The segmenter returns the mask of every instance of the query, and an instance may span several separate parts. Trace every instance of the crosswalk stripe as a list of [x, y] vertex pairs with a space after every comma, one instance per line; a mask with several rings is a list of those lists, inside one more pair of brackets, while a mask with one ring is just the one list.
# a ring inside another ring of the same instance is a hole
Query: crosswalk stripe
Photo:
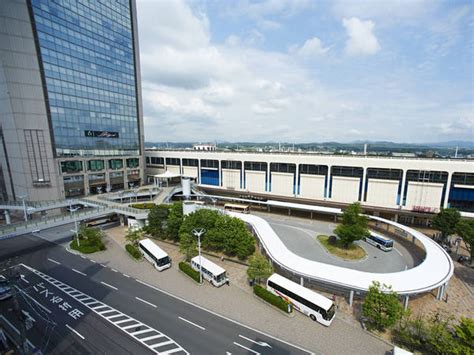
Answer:
[[135, 327], [135, 328], [140, 326], [143, 324], [139, 323], [135, 323], [137, 324], [127, 326], [125, 327], [120, 328], [123, 330], [127, 330]]
[[166, 355], [174, 353], [181, 351], [185, 352], [185, 350], [183, 348], [179, 347], [174, 349], [173, 349], [162, 352], [160, 352], [160, 355]]
[[[129, 318], [115, 322], [112, 322], [116, 325], [117, 325], [131, 321], [133, 320]], [[110, 317], [108, 318], [106, 319], [108, 319], [112, 318]]]
[[114, 309], [109, 309], [111, 310], [108, 310], [97, 312], [98, 314], [103, 315], [107, 313], [116, 312]]
[[166, 341], [161, 343], [150, 345], [150, 348], [154, 349], [160, 347], [170, 344], [174, 343], [174, 341], [170, 340], [168, 341]]
[[139, 340], [143, 342], [158, 338], [166, 336], [163, 334], [158, 334], [156, 335], [151, 336], [144, 338], [143, 338]]
[[119, 314], [107, 317], [104, 317], [108, 320], [109, 320], [120, 317], [121, 316], [125, 316], [121, 313]]
[[101, 306], [97, 306], [90, 308], [95, 311], [102, 308], [109, 307], [106, 305], [99, 305]]
[[142, 334], [149, 332], [153, 332], [152, 331], [156, 332], [156, 330], [149, 328], [148, 329], [140, 330], [135, 332], [129, 333], [133, 336], [139, 335]]

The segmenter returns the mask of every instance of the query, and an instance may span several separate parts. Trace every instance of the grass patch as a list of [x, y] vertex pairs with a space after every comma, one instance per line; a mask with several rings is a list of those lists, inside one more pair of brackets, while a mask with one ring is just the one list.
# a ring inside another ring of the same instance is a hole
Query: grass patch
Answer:
[[346, 250], [338, 238], [333, 245], [329, 241], [329, 237], [325, 235], [318, 235], [317, 238], [327, 251], [331, 254], [346, 260], [358, 260], [363, 259], [366, 255], [365, 250], [361, 247], [353, 243]]
[[135, 259], [137, 260], [141, 259], [141, 254], [137, 248], [134, 245], [130, 244], [126, 244], [125, 247], [126, 251]]
[[289, 304], [281, 298], [275, 295], [263, 287], [257, 284], [253, 286], [253, 288], [254, 294], [261, 298], [267, 302], [275, 306], [286, 313], [291, 313], [293, 309], [291, 304]]
[[82, 253], [86, 254], [90, 254], [98, 251], [102, 251], [106, 249], [104, 244], [99, 240], [98, 242], [94, 240], [94, 243], [88, 243], [88, 241], [84, 239], [80, 239], [80, 243], [79, 247], [77, 244], [77, 240], [75, 238], [70, 244], [71, 249], [73, 249]]

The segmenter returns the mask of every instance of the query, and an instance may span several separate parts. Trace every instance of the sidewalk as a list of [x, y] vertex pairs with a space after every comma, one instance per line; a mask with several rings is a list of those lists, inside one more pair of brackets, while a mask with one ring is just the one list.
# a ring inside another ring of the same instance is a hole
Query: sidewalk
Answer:
[[123, 248], [125, 230], [122, 226], [107, 230], [107, 250], [96, 255], [92, 254], [90, 258], [157, 287], [217, 313], [282, 339], [318, 353], [329, 354], [385, 354], [392, 347], [365, 332], [360, 327], [348, 323], [337, 316], [331, 326], [327, 328], [296, 312], [294, 317], [290, 318], [281, 313], [277, 310], [259, 301], [253, 296], [251, 288], [246, 284], [245, 267], [241, 265], [227, 261], [222, 262], [217, 258], [209, 257], [213, 261], [225, 268], [228, 272], [231, 282], [230, 286], [224, 286], [216, 288], [207, 283], [200, 286], [177, 270], [177, 264], [182, 258], [177, 246], [156, 240], [158, 245], [168, 252], [174, 262], [172, 268], [163, 272], [158, 272], [146, 261], [137, 262], [127, 255]]

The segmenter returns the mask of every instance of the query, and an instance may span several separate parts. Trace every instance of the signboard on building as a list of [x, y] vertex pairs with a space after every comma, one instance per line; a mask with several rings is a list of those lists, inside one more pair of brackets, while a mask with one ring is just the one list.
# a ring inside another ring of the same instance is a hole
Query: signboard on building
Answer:
[[102, 131], [86, 130], [84, 132], [86, 137], [108, 138], [119, 138], [119, 132]]

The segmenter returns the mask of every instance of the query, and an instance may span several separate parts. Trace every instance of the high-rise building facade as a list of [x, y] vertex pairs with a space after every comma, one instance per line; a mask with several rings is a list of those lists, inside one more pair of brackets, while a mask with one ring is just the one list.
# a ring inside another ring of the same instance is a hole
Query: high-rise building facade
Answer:
[[1, 133], [0, 160], [2, 177], [0, 181], [1, 199], [16, 199], [24, 195], [30, 200], [39, 200], [78, 196], [108, 190], [117, 190], [140, 184], [143, 179], [143, 125], [141, 101], [141, 89], [135, 0], [5, 0], [0, 2], [0, 73]]

